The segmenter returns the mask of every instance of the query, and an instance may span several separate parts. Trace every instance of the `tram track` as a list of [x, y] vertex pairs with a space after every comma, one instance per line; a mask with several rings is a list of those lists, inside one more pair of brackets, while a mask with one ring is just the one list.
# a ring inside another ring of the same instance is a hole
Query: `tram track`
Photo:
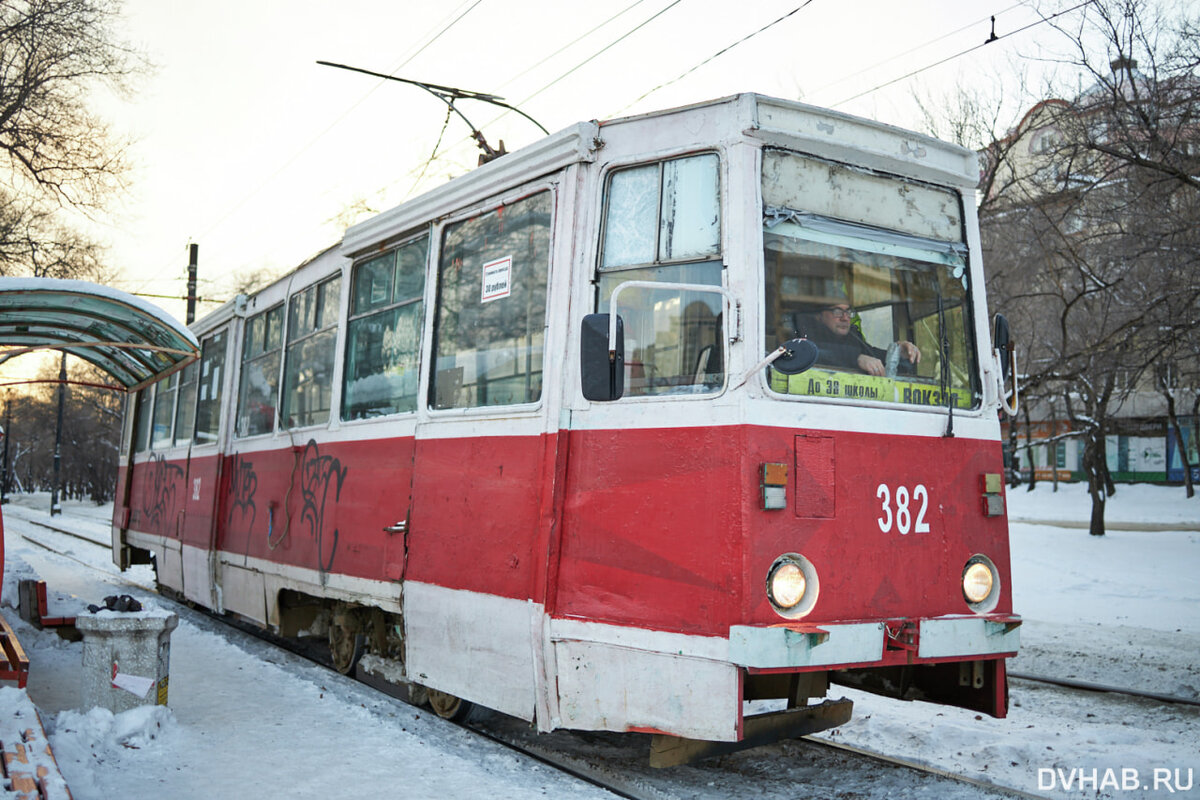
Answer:
[[[545, 734], [512, 735], [512, 731], [528, 727], [517, 719], [504, 724], [454, 723], [471, 733], [581, 781], [632, 800], [668, 800], [685, 796], [672, 790], [673, 781], [665, 775], [671, 771], [630, 769], [638, 743], [631, 742], [641, 734], [598, 735], [567, 731]], [[964, 775], [930, 765], [823, 738], [805, 737], [785, 743], [789, 747], [845, 754], [868, 763], [902, 769], [937, 779], [949, 781], [1000, 797], [1039, 798], [1043, 796]], [[281, 638], [253, 625], [182, 602], [160, 593], [162, 599], [195, 612], [203, 618], [246, 634], [266, 644], [279, 648], [336, 673], [328, 654], [319, 642]], [[1200, 705], [1194, 700], [1078, 681], [1012, 673], [1011, 678], [1067, 688], [1150, 699], [1166, 703]], [[21, 533], [28, 542], [127, 584], [148, 591], [153, 587], [112, 574], [48, 541]], [[604, 737], [625, 742], [615, 762], [603, 755], [578, 752]], [[96, 539], [41, 522], [25, 520], [42, 529], [66, 535], [103, 551], [108, 549]], [[717, 773], [738, 771], [724, 757], [701, 768]], [[358, 683], [402, 702], [402, 698], [370, 682], [357, 679]], [[565, 748], [554, 744], [564, 739], [570, 743]]]
[[1172, 695], [1118, 687], [1099, 683], [1067, 678], [1056, 678], [1009, 671], [1008, 678], [1034, 683], [1058, 686], [1090, 692], [1114, 694], [1143, 699], [1148, 699], [1174, 705], [1187, 705], [1200, 707], [1200, 700]]

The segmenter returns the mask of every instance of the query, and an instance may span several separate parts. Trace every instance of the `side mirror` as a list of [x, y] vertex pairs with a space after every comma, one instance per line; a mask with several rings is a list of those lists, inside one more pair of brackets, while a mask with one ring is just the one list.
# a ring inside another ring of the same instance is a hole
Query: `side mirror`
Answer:
[[618, 316], [616, 320], [616, 336], [610, 350], [609, 338], [610, 314], [588, 314], [583, 319], [581, 329], [581, 375], [582, 391], [585, 398], [592, 401], [612, 401], [622, 398], [624, 390], [624, 343], [623, 320]]
[[1001, 378], [1004, 382], [1010, 379], [1012, 373], [1011, 340], [1010, 327], [1004, 314], [996, 313], [994, 323], [994, 347], [1000, 356]]
[[799, 374], [811, 368], [817, 361], [819, 354], [819, 348], [815, 343], [806, 338], [788, 340], [779, 348], [785, 351], [772, 361], [771, 365], [777, 372], [787, 375]]

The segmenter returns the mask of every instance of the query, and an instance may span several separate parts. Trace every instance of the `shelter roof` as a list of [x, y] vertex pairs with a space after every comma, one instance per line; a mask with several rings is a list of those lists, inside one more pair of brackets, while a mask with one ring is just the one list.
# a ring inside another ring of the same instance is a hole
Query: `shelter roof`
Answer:
[[162, 309], [123, 291], [83, 281], [36, 278], [0, 277], [0, 364], [20, 355], [42, 351], [63, 351], [93, 364], [103, 370], [117, 382], [115, 387], [132, 392], [173, 373], [199, 357], [199, 344], [194, 334]]

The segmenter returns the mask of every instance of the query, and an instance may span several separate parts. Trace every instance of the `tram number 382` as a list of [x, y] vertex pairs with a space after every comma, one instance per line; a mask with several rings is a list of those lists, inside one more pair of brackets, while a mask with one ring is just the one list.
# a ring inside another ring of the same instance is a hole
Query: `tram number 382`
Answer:
[[893, 492], [887, 483], [880, 483], [876, 491], [876, 496], [881, 502], [881, 516], [876, 519], [881, 532], [889, 533], [894, 529], [903, 536], [909, 533], [927, 533], [931, 530], [926, 517], [928, 506], [928, 491], [924, 484], [917, 484], [910, 493], [908, 487], [901, 485], [896, 487], [894, 494], [894, 512], [893, 508]]

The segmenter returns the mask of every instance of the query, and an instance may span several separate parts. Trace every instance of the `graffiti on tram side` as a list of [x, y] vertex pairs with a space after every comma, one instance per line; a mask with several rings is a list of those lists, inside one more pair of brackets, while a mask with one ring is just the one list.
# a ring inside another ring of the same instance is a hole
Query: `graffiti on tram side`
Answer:
[[239, 454], [234, 454], [232, 458], [230, 485], [230, 505], [227, 523], [230, 530], [245, 531], [248, 535], [251, 531], [257, 514], [255, 499], [258, 481], [253, 462], [249, 461]]
[[326, 533], [326, 506], [332, 488], [334, 504], [338, 501], [348, 471], [335, 456], [321, 455], [316, 440], [310, 440], [305, 448], [300, 468], [302, 507], [301, 522], [307, 522], [312, 536], [317, 545], [318, 568], [324, 571], [331, 571], [336, 553], [339, 533], [336, 527], [330, 533]]
[[149, 529], [156, 530], [165, 535], [169, 535], [169, 531], [164, 530], [165, 524], [175, 513], [177, 485], [184, 478], [184, 471], [180, 466], [168, 463], [163, 455], [152, 455], [145, 465], [147, 469], [145, 482], [142, 487], [142, 520]]

